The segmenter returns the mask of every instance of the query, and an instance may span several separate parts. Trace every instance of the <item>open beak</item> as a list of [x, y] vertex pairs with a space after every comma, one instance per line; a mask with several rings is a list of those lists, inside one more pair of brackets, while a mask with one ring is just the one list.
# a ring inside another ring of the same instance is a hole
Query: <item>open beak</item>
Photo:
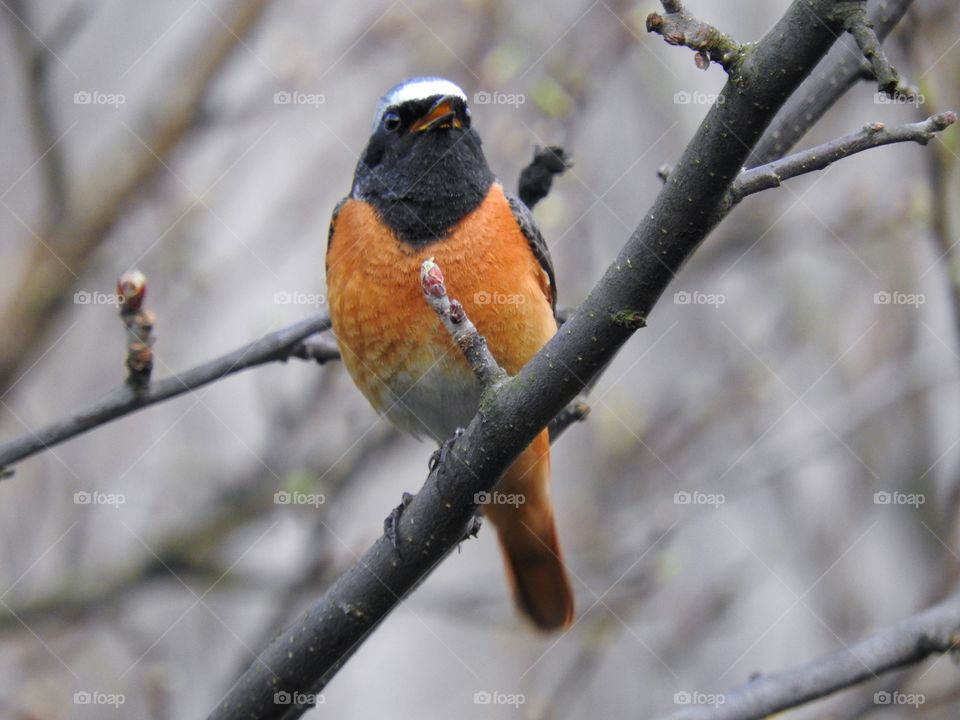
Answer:
[[462, 124], [457, 116], [454, 103], [458, 98], [454, 95], [447, 95], [439, 98], [424, 115], [415, 122], [410, 128], [410, 132], [424, 132], [436, 128], [460, 128]]

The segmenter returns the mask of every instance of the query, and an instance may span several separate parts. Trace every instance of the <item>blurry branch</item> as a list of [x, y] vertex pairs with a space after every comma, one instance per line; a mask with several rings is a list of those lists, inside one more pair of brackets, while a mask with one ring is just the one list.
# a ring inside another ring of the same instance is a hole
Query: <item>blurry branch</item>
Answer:
[[[236, 683], [210, 715], [211, 720], [298, 718], [309, 708], [302, 706], [278, 706], [274, 701], [275, 692], [318, 694], [342, 665], [408, 593], [415, 589], [472, 527], [476, 492], [489, 491], [521, 451], [563, 410], [641, 326], [682, 265], [715, 225], [715, 212], [774, 114], [827, 52], [842, 29], [836, 17], [834, 0], [796, 0], [770, 32], [743, 56], [722, 94], [724, 101], [713, 105], [650, 209], [584, 303], [529, 363], [485, 398], [481, 409], [466, 429], [450, 443], [445, 457], [433, 464], [424, 486], [403, 510], [393, 528], [403, 556], [385, 533], [305, 612], [276, 637]], [[730, 127], [737, 127], [739, 142], [730, 142]]]
[[[335, 578], [330, 576], [337, 570], [335, 559], [341, 544], [330, 542], [331, 534], [330, 527], [321, 515], [313, 513], [310, 538], [303, 543], [306, 553], [305, 562], [290, 577], [287, 582], [274, 583], [268, 616], [259, 623], [260, 630], [255, 640], [246, 643], [236, 665], [226, 677], [232, 679], [244, 671], [251, 660], [249, 649], [264, 647], [296, 612], [301, 609], [308, 593], [318, 593]], [[321, 472], [319, 468], [314, 469], [324, 479], [319, 489], [325, 494], [324, 507], [334, 507], [338, 495], [356, 485], [366, 471], [402, 442], [403, 436], [391, 426], [381, 423], [377, 431], [367, 435], [331, 468]], [[260, 476], [257, 485], [262, 489], [263, 480]]]
[[[957, 269], [957, 243], [951, 220], [953, 207], [955, 203], [955, 180], [951, 176], [951, 168], [955, 167], [957, 155], [955, 141], [953, 147], [942, 141], [934, 147], [933, 151], [927, 154], [930, 176], [929, 186], [931, 191], [931, 230], [939, 262], [942, 262], [949, 289], [952, 322], [954, 330], [954, 342], [960, 345], [960, 276]], [[949, 539], [950, 547], [956, 547], [960, 540], [960, 478], [954, 477], [948, 485], [941, 507], [940, 532]], [[948, 566], [944, 576], [949, 588], [957, 581], [959, 569], [954, 557], [946, 556]], [[960, 358], [960, 350], [954, 353]], [[925, 93], [929, 96], [930, 91], [925, 89]]]
[[[799, 88], [784, 105], [752, 151], [744, 164], [747, 168], [768, 163], [785, 155], [853, 85], [865, 78], [864, 59], [848, 38], [842, 38], [831, 50]], [[891, 32], [912, 4], [914, 0], [872, 0], [868, 4], [868, 15], [878, 39], [882, 40]]]
[[308, 358], [320, 362], [340, 357], [330, 346], [304, 345], [303, 339], [330, 328], [329, 316], [324, 312], [265, 335], [260, 339], [177, 375], [154, 382], [140, 393], [129, 386], [118, 388], [90, 406], [68, 417], [4, 443], [0, 447], [0, 469], [106, 423], [138, 410], [185, 393], [243, 370], [270, 362], [285, 361], [292, 357]]
[[[168, 163], [169, 156], [194, 126], [202, 98], [234, 49], [257, 21], [270, 0], [239, 0], [229, 6], [232, 10], [224, 23], [214, 22], [210, 34], [199, 41], [193, 53], [187, 53], [182, 66], [165, 74], [173, 80], [165, 93], [160, 93], [155, 105], [163, 115], [135, 129], [142, 141], [124, 145], [116, 155], [105, 158], [73, 188], [55, 186], [52, 190], [51, 206], [37, 230], [30, 229], [28, 256], [12, 296], [13, 300], [0, 317], [0, 393], [11, 385], [28, 352], [43, 338], [70, 288], [95, 256], [94, 251], [106, 238], [150, 176]], [[49, 108], [35, 100], [31, 104], [33, 114], [49, 118]], [[62, 183], [63, 169], [48, 163], [48, 173]], [[50, 144], [38, 150], [41, 154], [53, 146], [49, 127], [41, 142]], [[58, 202], [66, 203], [61, 213], [55, 208]]]
[[707, 69], [712, 61], [719, 63], [729, 74], [740, 61], [744, 48], [731, 38], [714, 27], [700, 20], [687, 11], [679, 0], [662, 0], [662, 4], [667, 14], [650, 13], [646, 20], [646, 28], [648, 32], [654, 32], [662, 36], [666, 42], [672, 45], [683, 45], [695, 51], [695, 63], [701, 69]]
[[[226, 488], [214, 495], [191, 526], [174, 528], [170, 537], [154, 544], [156, 551], [144, 555], [139, 563], [115, 573], [103, 572], [95, 582], [86, 577], [64, 583], [64, 587], [20, 604], [0, 605], [0, 633], [21, 630], [23, 626], [46, 621], [80, 620], [110, 611], [128, 595], [154, 580], [172, 579], [227, 582], [228, 569], [217, 559], [217, 549], [237, 530], [261, 519], [278, 507], [270, 501], [277, 488], [275, 479], [264, 475], [288, 476], [291, 472], [322, 479], [316, 488], [325, 495], [325, 506], [332, 506], [343, 492], [354, 485], [350, 482], [396, 444], [400, 435], [390, 427], [371, 433], [351, 449], [332, 467], [322, 467], [319, 457], [310, 468], [296, 468], [296, 454], [291, 451], [291, 439], [314, 423], [305, 423], [303, 414], [285, 419], [286, 407], [270, 423], [270, 432], [264, 444], [268, 451], [263, 461], [257, 460], [240, 478], [234, 477]], [[293, 588], [304, 588], [320, 581], [330, 558], [330, 546], [322, 536], [328, 528], [318, 520], [312, 541], [306, 544], [313, 556], [308, 571], [299, 574]], [[267, 623], [271, 633], [258, 644], [267, 642], [286, 613]], [[295, 512], [296, 508], [283, 505], [283, 512]], [[306, 404], [313, 405], [317, 397], [311, 394]], [[277, 588], [272, 580], [267, 587], [271, 591]], [[222, 485], [214, 479], [211, 485]]]
[[954, 596], [941, 603], [895, 624], [848, 648], [824, 656], [792, 670], [758, 677], [742, 687], [723, 694], [724, 701], [722, 705], [692, 707], [670, 715], [666, 720], [750, 720], [774, 714], [826, 696], [859, 683], [875, 679], [878, 675], [918, 663], [932, 655], [953, 651], [960, 641], [960, 596]]
[[48, 47], [62, 53], [64, 45], [77, 30], [83, 9], [78, 5], [67, 11], [61, 24], [44, 45], [29, 29], [29, 20], [23, 0], [8, 0], [8, 10], [14, 17], [11, 23], [17, 49], [24, 67], [27, 93], [26, 107], [29, 124], [34, 134], [34, 149], [42, 159], [41, 168], [44, 176], [46, 197], [50, 219], [54, 222], [61, 221], [66, 211], [67, 199], [62, 151], [58, 146], [54, 115], [51, 105], [49, 82], [52, 54]]
[[925, 146], [936, 133], [942, 131], [957, 121], [957, 113], [949, 111], [936, 114], [924, 121], [889, 129], [881, 122], [870, 123], [860, 131], [766, 164], [742, 171], [729, 190], [730, 201], [735, 204], [748, 195], [778, 186], [785, 180], [804, 174], [824, 169], [836, 161], [867, 150], [889, 144], [905, 142], [915, 142]]

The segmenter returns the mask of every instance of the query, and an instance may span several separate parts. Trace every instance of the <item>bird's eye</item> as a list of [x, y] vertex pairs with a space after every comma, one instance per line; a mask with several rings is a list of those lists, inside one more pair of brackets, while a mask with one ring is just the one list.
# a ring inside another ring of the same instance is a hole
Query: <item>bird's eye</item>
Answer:
[[470, 127], [472, 116], [471, 112], [469, 107], [464, 107], [464, 120], [465, 120], [464, 124], [466, 127]]
[[395, 112], [391, 111], [384, 114], [382, 121], [383, 128], [389, 132], [394, 132], [399, 129], [401, 122], [399, 114]]

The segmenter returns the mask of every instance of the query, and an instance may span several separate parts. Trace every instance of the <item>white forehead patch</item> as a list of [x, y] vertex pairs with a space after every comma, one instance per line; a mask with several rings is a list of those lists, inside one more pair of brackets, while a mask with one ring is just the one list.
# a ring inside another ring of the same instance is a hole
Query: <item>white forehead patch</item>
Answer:
[[373, 127], [374, 131], [379, 126], [384, 112], [389, 108], [410, 101], [424, 99], [440, 95], [451, 95], [458, 96], [466, 103], [467, 97], [463, 90], [456, 84], [446, 79], [437, 77], [418, 77], [403, 81], [392, 88], [380, 99], [374, 118]]

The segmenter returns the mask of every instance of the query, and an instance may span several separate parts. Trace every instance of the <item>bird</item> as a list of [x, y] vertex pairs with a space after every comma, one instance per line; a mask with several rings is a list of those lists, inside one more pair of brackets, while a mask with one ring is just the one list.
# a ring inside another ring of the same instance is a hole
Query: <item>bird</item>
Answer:
[[[415, 77], [399, 83], [383, 94], [375, 110], [371, 137], [357, 163], [349, 195], [336, 205], [330, 224], [326, 257], [327, 292], [332, 328], [349, 376], [372, 406], [401, 431], [442, 444], [476, 415], [482, 390], [466, 360], [421, 294], [420, 271], [422, 261], [432, 257], [442, 270], [450, 297], [459, 300], [498, 363], [513, 376], [557, 333], [555, 275], [549, 251], [528, 207], [505, 190], [488, 166], [464, 91], [455, 82], [439, 77]], [[520, 613], [544, 632], [569, 627], [575, 614], [573, 593], [558, 538], [550, 492], [550, 435], [544, 429], [516, 459], [480, 507], [497, 532], [510, 587]]]

